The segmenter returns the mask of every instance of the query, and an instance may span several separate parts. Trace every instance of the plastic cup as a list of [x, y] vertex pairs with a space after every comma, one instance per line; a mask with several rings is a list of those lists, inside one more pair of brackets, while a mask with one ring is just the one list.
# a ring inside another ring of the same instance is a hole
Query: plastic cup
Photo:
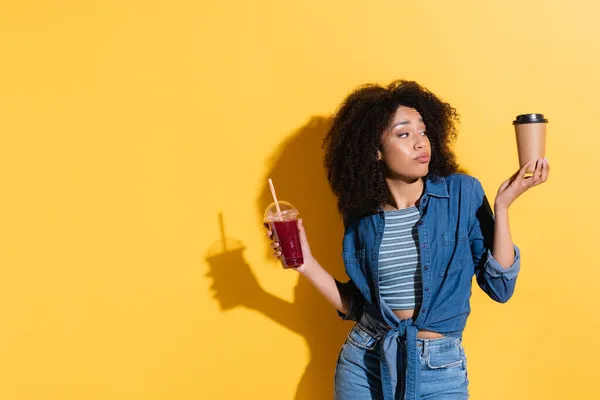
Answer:
[[280, 211], [277, 210], [275, 203], [271, 203], [267, 208], [264, 215], [264, 222], [267, 223], [274, 234], [275, 241], [279, 242], [282, 254], [282, 262], [285, 268], [292, 268], [300, 266], [304, 263], [299, 233], [298, 226], [298, 222], [299, 212], [293, 205], [285, 201], [278, 201]]

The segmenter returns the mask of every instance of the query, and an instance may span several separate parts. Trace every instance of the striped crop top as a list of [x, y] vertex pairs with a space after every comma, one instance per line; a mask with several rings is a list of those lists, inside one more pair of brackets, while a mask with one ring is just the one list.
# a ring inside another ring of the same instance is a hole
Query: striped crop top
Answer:
[[379, 254], [379, 281], [381, 298], [389, 305], [392, 310], [407, 310], [418, 309], [422, 301], [422, 281], [418, 248], [417, 222], [421, 218], [417, 206], [407, 208], [385, 212], [385, 227]]

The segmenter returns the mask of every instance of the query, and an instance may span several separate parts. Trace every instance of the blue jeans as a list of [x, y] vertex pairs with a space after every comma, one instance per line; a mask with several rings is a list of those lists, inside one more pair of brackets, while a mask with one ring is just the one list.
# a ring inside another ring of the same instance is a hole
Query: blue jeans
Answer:
[[[382, 388], [380, 376], [380, 363], [381, 341], [377, 334], [369, 327], [358, 323], [351, 331], [340, 352], [335, 375], [335, 400], [365, 400], [370, 399], [383, 400]], [[445, 337], [437, 339], [417, 339], [420, 358], [420, 399], [427, 400], [461, 400], [468, 399], [468, 382], [466, 366], [466, 359], [461, 338], [453, 337]]]

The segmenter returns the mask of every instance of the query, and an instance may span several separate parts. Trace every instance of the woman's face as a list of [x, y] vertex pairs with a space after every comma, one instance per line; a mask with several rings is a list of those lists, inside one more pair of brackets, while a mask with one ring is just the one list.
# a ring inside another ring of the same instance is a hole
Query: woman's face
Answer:
[[408, 180], [414, 180], [426, 176], [429, 170], [429, 165], [431, 154], [430, 141], [426, 134], [426, 127], [420, 114], [415, 109], [401, 106], [397, 110], [391, 123], [384, 132], [381, 139], [381, 150], [378, 155], [383, 161], [387, 168], [387, 177], [392, 178]]

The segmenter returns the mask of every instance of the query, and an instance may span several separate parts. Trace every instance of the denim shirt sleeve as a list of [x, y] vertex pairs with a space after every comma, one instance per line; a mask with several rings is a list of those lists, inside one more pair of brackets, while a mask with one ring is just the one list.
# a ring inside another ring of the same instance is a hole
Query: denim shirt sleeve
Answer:
[[350, 296], [350, 303], [349, 310], [347, 314], [337, 311], [339, 317], [340, 317], [344, 320], [350, 320], [358, 322], [363, 312], [363, 298], [361, 294], [354, 283], [350, 279], [347, 283], [343, 283], [336, 281], [336, 284], [341, 292], [346, 294]]
[[513, 263], [509, 268], [503, 268], [492, 255], [494, 236], [494, 216], [488, 200], [481, 184], [478, 180], [474, 179], [471, 195], [469, 221], [469, 238], [475, 269], [475, 273], [478, 284], [493, 300], [504, 303], [510, 299], [514, 292], [516, 280], [520, 270], [520, 249], [514, 245], [515, 255]]

